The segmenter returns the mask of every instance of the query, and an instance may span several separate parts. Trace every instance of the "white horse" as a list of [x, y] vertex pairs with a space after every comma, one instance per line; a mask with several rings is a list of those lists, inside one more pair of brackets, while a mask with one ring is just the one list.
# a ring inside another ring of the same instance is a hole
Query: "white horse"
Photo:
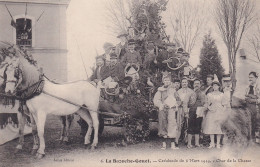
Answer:
[[[26, 122], [28, 117], [30, 118], [30, 124], [32, 128], [33, 142], [34, 140], [32, 149], [31, 154], [35, 154], [37, 150], [39, 147], [39, 141], [37, 133], [37, 129], [35, 121], [32, 115], [29, 111], [29, 110], [25, 104], [20, 104], [20, 109], [21, 109], [17, 114], [19, 126], [19, 137], [18, 144], [16, 147], [15, 153], [17, 153], [22, 150], [24, 143], [24, 130]], [[62, 142], [69, 143], [69, 137], [68, 139], [69, 133], [69, 129], [73, 119], [73, 115], [67, 115], [65, 116], [61, 116], [60, 118], [62, 122], [62, 125], [61, 136], [58, 140]], [[5, 72], [6, 72], [10, 74], [9, 76], [12, 77], [13, 75], [12, 81], [13, 80], [17, 79], [14, 76], [15, 75], [13, 70], [10, 70], [11, 68], [6, 69], [9, 64], [7, 60], [0, 65], [0, 85], [2, 90], [4, 87], [3, 85], [5, 81], [5, 76], [4, 78]], [[13, 84], [15, 84], [14, 81]], [[22, 106], [22, 110], [21, 108]]]
[[[88, 123], [89, 127], [86, 135], [84, 144], [90, 144], [90, 137], [92, 132], [92, 128], [94, 128], [94, 139], [92, 145], [92, 149], [96, 147], [98, 143], [98, 129], [99, 125], [98, 116], [98, 109], [100, 93], [100, 88], [93, 85], [86, 81], [80, 81], [71, 83], [63, 84], [56, 84], [43, 77], [44, 84], [43, 88], [42, 93], [26, 101], [26, 103], [36, 122], [40, 144], [39, 148], [37, 152], [37, 157], [42, 158], [45, 153], [44, 150], [45, 150], [44, 129], [47, 114], [52, 114], [61, 116], [76, 113], [83, 119]], [[19, 82], [14, 79], [13, 73], [18, 67], [22, 72], [24, 76], [29, 75], [29, 73], [34, 71], [29, 70], [25, 70], [27, 67], [32, 66], [24, 57], [20, 57], [16, 64], [17, 65], [8, 66], [6, 73], [7, 77], [5, 92], [9, 92], [14, 93], [19, 86], [24, 86], [23, 82]], [[20, 83], [20, 85], [15, 85], [13, 81]], [[37, 70], [35, 66], [33, 70]], [[25, 80], [26, 76], [22, 79]]]

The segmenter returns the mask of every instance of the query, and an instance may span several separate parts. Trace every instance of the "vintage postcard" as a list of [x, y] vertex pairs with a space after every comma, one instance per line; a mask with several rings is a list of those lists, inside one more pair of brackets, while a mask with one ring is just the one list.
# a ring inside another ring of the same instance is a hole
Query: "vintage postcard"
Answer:
[[19, 166], [65, 167], [148, 166], [213, 167], [217, 166], [226, 167], [247, 167], [259, 166], [260, 138], [260, 84], [259, 80], [260, 66], [260, 1], [256, 0], [90, 0], [0, 0], [0, 167], [14, 167]]

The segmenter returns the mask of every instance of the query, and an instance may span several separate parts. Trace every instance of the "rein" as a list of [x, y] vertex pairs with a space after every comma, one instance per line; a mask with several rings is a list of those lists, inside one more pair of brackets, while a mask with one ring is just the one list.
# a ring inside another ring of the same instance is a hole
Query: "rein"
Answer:
[[[44, 80], [39, 80], [39, 81], [33, 84], [22, 90], [17, 91], [16, 94], [19, 93], [17, 94], [22, 94], [20, 95], [11, 94], [5, 93], [0, 93], [0, 96], [3, 97], [13, 99], [20, 100], [24, 101], [29, 99], [42, 92], [42, 90], [39, 91], [39, 89], [41, 85], [42, 83], [43, 85]], [[31, 94], [26, 97], [24, 97], [22, 96], [24, 92], [37, 85], [37, 87], [33, 90]], [[11, 82], [13, 81], [8, 81]]]
[[[45, 91], [43, 91], [41, 92], [47, 95], [57, 99], [65, 102], [79, 107], [83, 108], [88, 110], [88, 108], [79, 104], [75, 103], [63, 98], [57, 96], [49, 93]], [[98, 111], [96, 111], [99, 113], [102, 113]]]
[[[33, 94], [35, 94], [35, 90], [30, 97], [29, 95], [29, 97], [30, 98], [26, 97], [28, 98], [25, 98], [21, 96], [12, 94], [4, 93], [0, 93], [0, 96], [7, 98], [9, 98], [19, 100], [26, 100], [28, 99], [33, 97]], [[20, 91], [17, 91], [22, 94], [24, 92], [34, 86], [38, 84], [38, 86], [34, 89], [37, 90], [40, 85], [43, 81], [44, 80], [41, 80], [35, 83]], [[9, 82], [11, 82], [10, 80]]]
[[[41, 92], [47, 95], [62, 101], [73, 105], [84, 109], [88, 110], [88, 107], [87, 107], [83, 105], [77, 104], [79, 103], [72, 102], [68, 100], [57, 96], [49, 93], [45, 91], [43, 91]], [[100, 114], [110, 116], [118, 116], [120, 115], [115, 115], [112, 113], [103, 112], [97, 111], [92, 111], [97, 113]]]

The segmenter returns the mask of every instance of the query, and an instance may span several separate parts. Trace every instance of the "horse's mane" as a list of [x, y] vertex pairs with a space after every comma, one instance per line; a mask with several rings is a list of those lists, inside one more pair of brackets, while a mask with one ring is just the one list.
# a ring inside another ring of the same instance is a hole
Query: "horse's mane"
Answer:
[[27, 51], [27, 50], [21, 48], [20, 46], [16, 45], [13, 44], [8, 42], [2, 41], [0, 41], [0, 63], [1, 63], [6, 60], [5, 59], [6, 57], [10, 57], [10, 53], [11, 54], [14, 56], [20, 58], [18, 57], [23, 57], [31, 64], [35, 66], [37, 66], [37, 62]]

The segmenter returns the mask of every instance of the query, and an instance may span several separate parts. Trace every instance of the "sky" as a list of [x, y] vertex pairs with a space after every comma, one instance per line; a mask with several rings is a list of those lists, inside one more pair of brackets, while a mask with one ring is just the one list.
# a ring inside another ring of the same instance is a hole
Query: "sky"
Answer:
[[[104, 17], [105, 14], [104, 9], [105, 0], [72, 0], [67, 10], [67, 41], [69, 53], [68, 54], [68, 79], [71, 80], [85, 79], [91, 75], [91, 68], [95, 62], [95, 55], [104, 53], [102, 47], [105, 42], [111, 42], [115, 44], [118, 42], [116, 38], [111, 36], [107, 35], [106, 30], [104, 24], [106, 21]], [[87, 75], [84, 68], [84, 67], [86, 67]]]
[[[114, 36], [109, 35], [108, 29], [106, 28], [107, 22], [105, 15], [106, 15], [106, 4], [108, 0], [71, 0], [69, 7], [67, 9], [67, 30], [68, 58], [68, 80], [72, 81], [76, 80], [87, 79], [91, 74], [91, 67], [93, 67], [95, 62], [95, 56], [98, 54], [103, 54], [103, 50], [102, 47], [105, 42], [110, 42], [115, 45], [119, 43], [118, 39]], [[222, 58], [223, 65], [225, 69], [228, 69], [227, 51], [226, 47], [223, 42], [218, 33], [217, 27], [213, 25], [213, 20], [209, 19], [207, 25], [202, 33], [202, 37], [210, 30], [218, 48], [220, 54]], [[199, 62], [200, 50], [202, 46], [202, 42], [203, 38], [200, 38], [196, 43], [195, 47], [191, 54], [190, 63], [194, 68]], [[214, 5], [214, 0], [189, 0], [192, 1], [196, 1], [197, 3], [206, 2], [206, 7], [209, 11]], [[167, 17], [170, 11], [168, 10], [162, 14], [164, 20], [167, 24]], [[256, 6], [259, 10], [260, 1], [256, 1]], [[210, 18], [212, 17], [211, 12], [207, 12], [207, 17]], [[167, 34], [171, 34], [171, 30], [167, 30]], [[170, 0], [170, 3], [174, 3], [174, 0]]]

